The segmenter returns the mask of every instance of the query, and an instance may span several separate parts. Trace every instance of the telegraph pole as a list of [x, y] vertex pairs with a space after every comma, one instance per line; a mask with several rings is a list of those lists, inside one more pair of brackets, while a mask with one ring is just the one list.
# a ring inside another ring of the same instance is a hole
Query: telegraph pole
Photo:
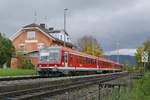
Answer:
[[65, 38], [66, 30], [66, 14], [68, 9], [66, 7], [64, 10], [64, 47], [66, 47], [66, 42], [65, 44], [66, 40], [66, 36]]
[[119, 44], [118, 40], [116, 44], [117, 54], [117, 61], [119, 64]]
[[91, 43], [92, 41], [92, 53], [94, 56], [94, 40], [92, 39]]

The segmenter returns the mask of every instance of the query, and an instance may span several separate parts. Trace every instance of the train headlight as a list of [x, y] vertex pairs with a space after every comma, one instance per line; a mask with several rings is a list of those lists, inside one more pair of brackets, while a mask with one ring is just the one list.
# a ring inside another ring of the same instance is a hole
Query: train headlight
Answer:
[[39, 63], [38, 67], [42, 67], [41, 63], [40, 65]]
[[37, 67], [37, 71], [42, 71], [40, 70], [42, 69]]

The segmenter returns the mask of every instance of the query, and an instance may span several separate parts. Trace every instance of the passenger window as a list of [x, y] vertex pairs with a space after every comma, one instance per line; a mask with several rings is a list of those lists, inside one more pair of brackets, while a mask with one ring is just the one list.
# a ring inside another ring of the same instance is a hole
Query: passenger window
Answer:
[[64, 53], [64, 58], [65, 62], [68, 62], [68, 57], [67, 53]]
[[62, 62], [66, 62], [67, 64], [68, 60], [68, 53], [66, 52], [67, 53], [63, 52], [62, 58]]

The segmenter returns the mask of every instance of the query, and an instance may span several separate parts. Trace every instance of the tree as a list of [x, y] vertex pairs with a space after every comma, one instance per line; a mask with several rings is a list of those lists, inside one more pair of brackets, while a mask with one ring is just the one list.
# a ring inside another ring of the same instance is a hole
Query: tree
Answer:
[[96, 39], [94, 37], [90, 36], [85, 36], [81, 37], [78, 41], [78, 44], [81, 51], [86, 53], [89, 54], [94, 55], [98, 57], [102, 56], [103, 52], [101, 47], [100, 46], [100, 45]]
[[123, 66], [123, 70], [126, 71], [131, 72], [132, 70], [132, 66], [127, 62], [125, 62]]
[[148, 51], [149, 55], [148, 53], [148, 61], [145, 65], [146, 70], [150, 70], [150, 39], [149, 39], [145, 42], [144, 43], [143, 51]]
[[4, 37], [4, 36], [1, 35], [1, 32], [0, 35], [0, 67], [4, 66], [2, 65], [4, 64], [10, 61], [10, 60], [12, 56], [15, 51], [14, 47], [13, 47], [12, 43], [9, 39]]
[[141, 71], [142, 69], [142, 68], [141, 55], [143, 51], [143, 47], [140, 47], [136, 49], [135, 57], [136, 63], [136, 69], [137, 71]]
[[33, 65], [30, 59], [28, 59], [27, 55], [26, 55], [22, 52], [17, 52], [16, 57], [18, 61], [17, 62], [17, 67], [21, 69], [34, 69], [35, 66]]
[[24, 54], [21, 52], [17, 52], [16, 55], [15, 55], [18, 61], [17, 62], [17, 66], [18, 68], [22, 68], [24, 64], [26, 59], [25, 58]]
[[141, 59], [141, 55], [143, 51], [148, 51], [149, 53], [148, 57], [149, 59], [147, 63], [145, 65], [146, 70], [150, 70], [150, 39], [149, 39], [143, 43], [143, 47], [140, 47], [135, 50], [138, 52], [135, 53], [136, 65], [136, 69], [139, 71], [143, 70], [142, 69], [143, 63], [142, 65]]

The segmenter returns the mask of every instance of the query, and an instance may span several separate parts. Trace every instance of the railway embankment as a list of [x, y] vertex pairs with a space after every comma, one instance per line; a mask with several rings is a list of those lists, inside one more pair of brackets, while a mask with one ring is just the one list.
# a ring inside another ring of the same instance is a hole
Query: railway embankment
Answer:
[[150, 72], [147, 72], [143, 75], [145, 76], [139, 77], [139, 76], [135, 78], [136, 77], [132, 78], [132, 79], [130, 83], [126, 85], [128, 86], [125, 87], [121, 87], [120, 89], [116, 90], [113, 91], [113, 92], [107, 100], [150, 100]]
[[[80, 98], [84, 95], [85, 95], [86, 92], [83, 91], [88, 90], [94, 90], [93, 86], [94, 87], [100, 86], [97, 84], [103, 83], [107, 81], [113, 80], [127, 75], [127, 73], [110, 73], [108, 74], [98, 74], [94, 75], [78, 76], [69, 77], [51, 78], [43, 78], [27, 80], [22, 80], [8, 81], [4, 81], [0, 82], [0, 93], [1, 91], [0, 97], [1, 99], [6, 98], [4, 99], [16, 100], [20, 100], [33, 99], [38, 100], [39, 98], [43, 98], [50, 97], [48, 98], [55, 97], [59, 97], [67, 95], [69, 97], [67, 98], [72, 98], [71, 100], [73, 100], [73, 98], [78, 97], [80, 96]], [[59, 100], [63, 100], [64, 99], [59, 98]], [[74, 91], [79, 91], [78, 92], [74, 92], [72, 91]], [[79, 92], [81, 94], [77, 95], [78, 93]], [[91, 92], [90, 92], [91, 94], [93, 93]], [[53, 99], [51, 100], [56, 100], [54, 99]], [[87, 93], [89, 93], [88, 91]], [[76, 100], [75, 98], [74, 100]]]

